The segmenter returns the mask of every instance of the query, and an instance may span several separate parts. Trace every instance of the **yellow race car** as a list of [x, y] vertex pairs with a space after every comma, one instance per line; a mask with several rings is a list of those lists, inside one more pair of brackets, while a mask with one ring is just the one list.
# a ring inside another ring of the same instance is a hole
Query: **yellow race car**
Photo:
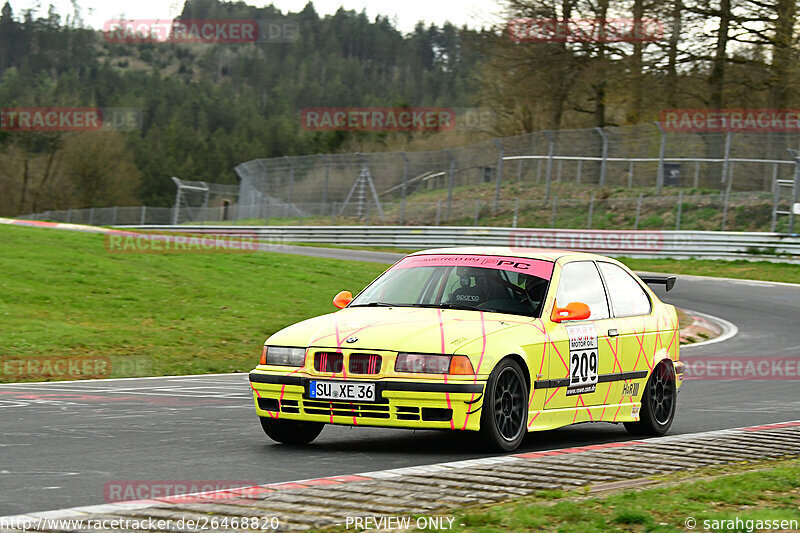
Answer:
[[355, 297], [343, 290], [333, 299], [337, 312], [305, 320], [277, 332], [266, 340], [259, 365], [249, 374], [257, 412], [266, 435], [279, 443], [308, 443], [317, 437], [325, 424], [479, 431], [492, 448], [508, 452], [518, 447], [526, 432], [551, 429], [583, 422], [621, 422], [633, 434], [663, 435], [673, 423], [684, 366], [679, 360], [679, 331], [675, 307], [661, 302], [646, 283], [664, 283], [669, 291], [676, 279], [670, 276], [637, 276], [619, 262], [600, 255], [551, 250], [480, 247], [426, 250], [403, 257]]

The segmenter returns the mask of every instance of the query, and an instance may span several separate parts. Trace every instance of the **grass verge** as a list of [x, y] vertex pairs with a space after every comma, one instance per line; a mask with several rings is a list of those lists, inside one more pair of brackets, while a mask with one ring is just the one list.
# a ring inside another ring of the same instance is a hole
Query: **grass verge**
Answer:
[[0, 361], [41, 356], [67, 358], [84, 356], [137, 359], [139, 372], [133, 375], [160, 375], [247, 371], [257, 363], [263, 341], [270, 334], [301, 319], [334, 311], [330, 300], [340, 289], [359, 290], [385, 269], [387, 265], [269, 253], [207, 254], [175, 253], [154, 254], [108, 253], [103, 236], [45, 229], [0, 226], [0, 318]]
[[[596, 496], [590, 496], [587, 489], [566, 492], [557, 490], [541, 491], [529, 496], [501, 503], [469, 507], [453, 511], [449, 516], [453, 518], [454, 530], [472, 533], [501, 533], [523, 531], [555, 531], [569, 533], [620, 531], [642, 532], [709, 531], [797, 530], [800, 525], [800, 461], [793, 459], [703, 469], [684, 472], [677, 476], [661, 476], [654, 478], [656, 488], [617, 491]], [[778, 521], [778, 527], [764, 527], [766, 520]], [[323, 531], [345, 531], [337, 526]]]

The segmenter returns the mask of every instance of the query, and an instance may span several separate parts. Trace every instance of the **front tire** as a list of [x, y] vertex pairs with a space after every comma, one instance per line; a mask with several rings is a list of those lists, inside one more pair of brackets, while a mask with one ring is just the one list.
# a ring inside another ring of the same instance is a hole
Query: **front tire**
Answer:
[[643, 394], [640, 420], [636, 422], [625, 422], [624, 426], [628, 432], [634, 435], [660, 436], [665, 434], [672, 424], [675, 416], [677, 395], [675, 371], [670, 363], [662, 362], [655, 368], [648, 381]]
[[510, 452], [517, 448], [525, 437], [528, 412], [528, 392], [523, 372], [519, 364], [513, 360], [506, 358], [501, 361], [492, 372], [487, 382], [482, 410], [480, 431], [484, 441], [490, 448], [497, 451]]
[[274, 419], [265, 417], [260, 417], [261, 426], [268, 437], [277, 442], [285, 444], [301, 445], [310, 443], [318, 436], [324, 427], [324, 423]]

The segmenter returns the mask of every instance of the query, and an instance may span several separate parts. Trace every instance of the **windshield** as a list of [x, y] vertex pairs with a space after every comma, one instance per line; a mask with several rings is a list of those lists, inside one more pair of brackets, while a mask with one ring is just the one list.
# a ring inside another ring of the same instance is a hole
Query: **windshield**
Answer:
[[[550, 262], [488, 256], [412, 256], [405, 259], [381, 276], [352, 301], [349, 307], [376, 306], [399, 306], [490, 311], [538, 317], [545, 299], [552, 266]], [[509, 264], [496, 264], [505, 261]]]

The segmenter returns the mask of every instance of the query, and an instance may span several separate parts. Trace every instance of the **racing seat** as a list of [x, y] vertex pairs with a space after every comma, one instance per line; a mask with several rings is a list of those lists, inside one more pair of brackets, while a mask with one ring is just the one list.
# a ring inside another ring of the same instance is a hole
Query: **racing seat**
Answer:
[[476, 307], [494, 298], [500, 297], [501, 298], [505, 297], [505, 292], [498, 280], [491, 279], [491, 275], [496, 274], [492, 271], [486, 269], [470, 267], [457, 267], [456, 273], [459, 277], [460, 287], [451, 293], [449, 299], [449, 303]]
[[488, 289], [486, 281], [486, 276], [480, 273], [470, 272], [481, 269], [468, 269], [464, 267], [458, 267], [457, 272], [460, 282], [460, 287], [451, 294], [449, 299], [449, 303], [460, 305], [464, 305], [472, 307], [476, 307], [487, 300], [488, 293]]

